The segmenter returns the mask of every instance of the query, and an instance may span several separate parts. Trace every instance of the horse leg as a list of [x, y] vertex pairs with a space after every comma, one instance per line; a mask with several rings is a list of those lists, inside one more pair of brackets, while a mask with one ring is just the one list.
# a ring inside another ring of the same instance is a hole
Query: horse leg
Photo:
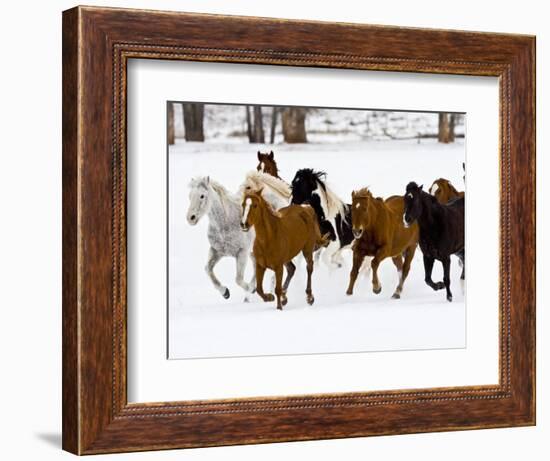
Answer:
[[362, 265], [359, 270], [359, 273], [361, 273], [367, 278], [369, 278], [371, 270], [371, 267], [372, 257], [368, 256], [365, 256]]
[[327, 247], [323, 250], [322, 257], [323, 261], [331, 271], [333, 268], [337, 267], [333, 261], [333, 255], [338, 251], [339, 247], [339, 242], [337, 241], [331, 241]]
[[350, 278], [348, 288], [346, 292], [347, 295], [352, 295], [354, 286], [360, 269], [362, 264], [365, 257], [362, 253], [361, 255], [358, 250], [353, 250], [353, 263], [352, 268], [350, 274]]
[[331, 261], [332, 266], [335, 267], [339, 268], [343, 267], [344, 263], [343, 256], [342, 258], [341, 249], [343, 248], [339, 248], [332, 254]]
[[382, 288], [378, 278], [378, 274], [377, 273], [379, 265], [388, 255], [387, 248], [383, 248], [377, 252], [373, 259], [371, 263], [372, 273], [372, 279], [373, 291], [375, 294], [379, 294]]
[[425, 278], [425, 283], [429, 286], [434, 290], [438, 290], [444, 288], [444, 283], [442, 282], [434, 283], [432, 279], [432, 273], [434, 262], [434, 258], [424, 255], [423, 260], [424, 260]]
[[230, 298], [230, 293], [227, 287], [223, 286], [220, 282], [215, 275], [213, 270], [215, 266], [221, 258], [221, 256], [214, 248], [210, 247], [209, 252], [208, 260], [206, 265], [205, 270], [207, 274], [210, 278], [214, 286], [222, 295], [226, 299]]
[[314, 266], [312, 252], [311, 250], [305, 251], [303, 253], [306, 260], [307, 268], [307, 279], [306, 296], [306, 300], [309, 305], [313, 305], [314, 301], [314, 297], [312, 293], [311, 281], [312, 277], [313, 267]]
[[[283, 293], [285, 294], [296, 270], [296, 265], [291, 261], [290, 261], [285, 264], [287, 275], [283, 285]], [[286, 294], [285, 297], [286, 299]]]
[[256, 264], [256, 290], [258, 294], [265, 302], [269, 302], [274, 300], [273, 294], [269, 293], [265, 294], [263, 290], [263, 280], [265, 272], [265, 268], [257, 263]]
[[442, 259], [442, 262], [444, 274], [443, 281], [445, 286], [447, 298], [448, 302], [452, 302], [452, 294], [450, 288], [450, 256], [445, 257], [447, 258]]
[[[248, 284], [244, 281], [244, 274], [246, 266], [247, 260], [247, 253], [245, 250], [241, 250], [237, 253], [236, 258], [236, 276], [235, 280], [238, 286], [240, 286], [247, 294], [252, 291], [252, 286]], [[245, 297], [245, 302], [248, 302], [248, 296]]]
[[[400, 279], [398, 287], [400, 293], [394, 293], [393, 298], [399, 298], [402, 291], [404, 282], [406, 279], [410, 270], [410, 266], [416, 250], [416, 244], [410, 247], [409, 247], [403, 252], [404, 260], [402, 268], [400, 274], [399, 272]], [[398, 294], [398, 296], [395, 295]]]
[[282, 284], [283, 270], [282, 264], [275, 269], [275, 273], [276, 283], [275, 292], [277, 300], [277, 309], [282, 310], [283, 305], [287, 304], [286, 296], [284, 296]]
[[466, 251], [462, 250], [456, 254], [459, 258], [460, 264], [462, 268], [462, 271], [460, 279], [462, 292], [464, 295], [464, 291], [465, 271], [465, 252]]
[[401, 255], [398, 255], [394, 257], [393, 256], [392, 260], [394, 264], [397, 269], [399, 278], [399, 281], [394, 293], [392, 296], [393, 299], [399, 299], [402, 291], [403, 283], [403, 259]]

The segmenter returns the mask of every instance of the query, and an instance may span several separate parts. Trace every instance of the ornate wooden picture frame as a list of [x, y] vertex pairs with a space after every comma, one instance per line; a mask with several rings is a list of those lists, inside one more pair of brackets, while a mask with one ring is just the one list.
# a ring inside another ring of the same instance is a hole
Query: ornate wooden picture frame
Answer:
[[[78, 454], [85, 454], [424, 432], [535, 425], [535, 38], [530, 36], [329, 23], [85, 7], [79, 7], [63, 12], [63, 449]], [[500, 286], [499, 385], [297, 396], [137, 404], [127, 402], [126, 279], [126, 64], [131, 58], [259, 64], [487, 76], [498, 77], [500, 92]]]

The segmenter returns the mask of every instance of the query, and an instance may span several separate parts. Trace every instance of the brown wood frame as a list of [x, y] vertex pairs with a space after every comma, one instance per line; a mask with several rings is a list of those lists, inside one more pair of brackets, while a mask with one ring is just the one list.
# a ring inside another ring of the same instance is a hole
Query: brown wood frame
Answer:
[[[85, 7], [79, 7], [63, 12], [63, 449], [83, 454], [376, 435], [530, 425], [535, 424], [535, 37], [527, 36], [345, 24]], [[127, 404], [126, 395], [126, 246], [125, 236], [126, 152], [126, 63], [131, 58], [182, 60], [497, 76], [500, 83], [500, 225], [500, 384], [485, 386], [208, 401]]]

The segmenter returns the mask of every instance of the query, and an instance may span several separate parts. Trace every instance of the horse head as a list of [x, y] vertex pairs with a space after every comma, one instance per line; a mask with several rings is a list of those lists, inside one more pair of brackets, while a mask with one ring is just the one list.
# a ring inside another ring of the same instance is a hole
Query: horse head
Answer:
[[200, 177], [192, 179], [189, 185], [190, 190], [189, 193], [189, 206], [187, 214], [187, 220], [190, 225], [196, 225], [203, 216], [208, 213], [210, 206], [210, 194], [211, 190], [210, 185], [210, 178], [208, 177]]
[[406, 187], [406, 192], [404, 198], [404, 207], [403, 222], [405, 227], [408, 228], [414, 222], [419, 218], [422, 212], [422, 203], [421, 196], [423, 192], [423, 185], [418, 186], [415, 182], [410, 182]]
[[352, 192], [352, 203], [351, 207], [352, 225], [352, 231], [355, 239], [360, 239], [364, 231], [371, 226], [373, 221], [375, 212], [374, 207], [374, 198], [368, 188], [364, 188], [360, 190]]
[[272, 150], [268, 153], [263, 153], [258, 150], [257, 155], [258, 160], [257, 171], [268, 174], [273, 176], [278, 177], [278, 168], [274, 158], [274, 154]]
[[296, 204], [302, 204], [310, 202], [314, 191], [318, 189], [319, 185], [322, 184], [322, 178], [326, 177], [324, 172], [318, 172], [308, 168], [297, 171], [291, 185], [292, 194], [291, 203]]
[[245, 193], [242, 203], [242, 211], [240, 225], [242, 230], [246, 232], [253, 226], [258, 222], [259, 214], [261, 210], [260, 209], [265, 202], [261, 195], [262, 190], [261, 189], [255, 192]]

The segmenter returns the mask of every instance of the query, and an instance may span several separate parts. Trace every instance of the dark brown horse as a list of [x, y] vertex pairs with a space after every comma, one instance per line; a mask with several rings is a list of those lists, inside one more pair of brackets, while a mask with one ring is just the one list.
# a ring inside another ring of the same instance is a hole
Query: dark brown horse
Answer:
[[418, 225], [413, 225], [406, 229], [402, 218], [404, 210], [404, 198], [399, 196], [392, 196], [385, 200], [373, 197], [369, 189], [365, 188], [352, 193], [352, 223], [355, 240], [352, 246], [353, 252], [353, 262], [347, 294], [352, 295], [355, 282], [364, 259], [367, 255], [373, 257], [371, 264], [373, 292], [377, 294], [382, 290], [377, 273], [379, 263], [390, 256], [399, 273], [399, 283], [392, 297], [396, 299], [400, 297], [418, 242], [419, 236]]
[[[263, 293], [263, 279], [266, 268], [275, 271], [276, 281], [275, 291], [277, 298], [277, 309], [281, 309], [287, 302], [286, 291], [295, 271], [295, 267], [291, 260], [301, 251], [307, 263], [307, 279], [306, 298], [309, 305], [313, 304], [314, 300], [311, 287], [311, 277], [313, 270], [313, 253], [318, 247], [327, 245], [329, 240], [321, 236], [315, 212], [309, 205], [290, 205], [275, 212], [262, 196], [261, 192], [247, 193], [244, 197], [242, 204], [241, 228], [246, 232], [253, 226], [255, 230], [255, 238], [253, 246], [253, 253], [256, 264], [256, 289], [259, 296], [266, 302], [273, 301], [275, 297], [270, 293]], [[283, 286], [282, 283], [283, 267], [287, 267], [287, 276]]]
[[437, 199], [439, 203], [443, 204], [447, 204], [451, 200], [457, 198], [464, 197], [464, 192], [456, 189], [448, 179], [440, 178], [435, 180], [429, 189], [429, 193]]
[[275, 177], [281, 179], [278, 174], [278, 168], [275, 160], [273, 150], [268, 153], [263, 153], [258, 150], [257, 155], [259, 163], [258, 162], [257, 170]]

